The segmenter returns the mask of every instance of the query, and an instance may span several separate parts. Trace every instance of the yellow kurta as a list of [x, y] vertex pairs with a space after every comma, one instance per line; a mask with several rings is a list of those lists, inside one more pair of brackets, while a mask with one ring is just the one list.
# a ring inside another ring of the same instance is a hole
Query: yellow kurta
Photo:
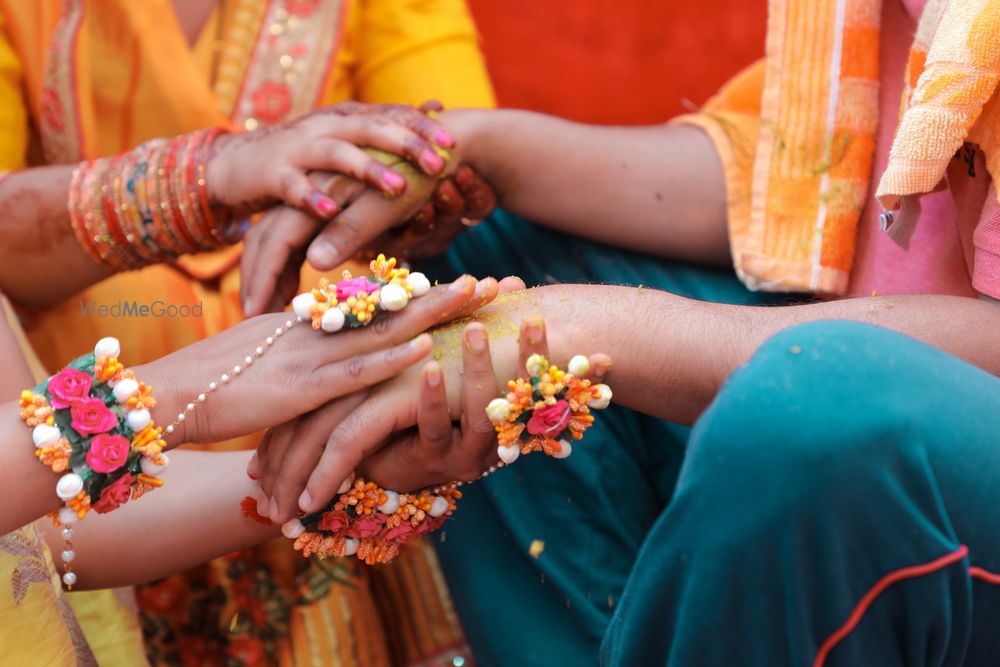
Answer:
[[[53, 161], [68, 162], [118, 153], [156, 136], [171, 136], [222, 123], [252, 127], [300, 114], [317, 105], [345, 101], [418, 103], [434, 97], [448, 106], [491, 107], [493, 98], [474, 29], [463, 0], [222, 0], [193, 47], [187, 45], [169, 0], [68, 2], [70, 19], [79, 8], [79, 28], [64, 40], [62, 0], [0, 0], [0, 169], [11, 170]], [[389, 664], [390, 660], [414, 661], [443, 653], [464, 641], [431, 551], [419, 544], [394, 566], [376, 573], [360, 572], [349, 587], [336, 583], [313, 566], [306, 572], [283, 540], [240, 558], [220, 561], [200, 571], [194, 588], [176, 579], [143, 591], [144, 609], [164, 612], [146, 619], [155, 634], [198, 632], [204, 628], [179, 628], [175, 603], [198, 604], [191, 596], [224, 595], [216, 617], [205, 616], [206, 633], [219, 635], [203, 647], [195, 640], [159, 646], [153, 654], [179, 650], [187, 658], [209, 652], [220, 665], [227, 657], [251, 665], [265, 647], [280, 654], [284, 664]], [[118, 275], [45, 312], [21, 312], [31, 341], [47, 368], [59, 368], [102, 336], [118, 336], [134, 363], [147, 362], [231, 326], [243, 318], [238, 299], [238, 248]], [[203, 303], [201, 319], [86, 317], [80, 302], [110, 304], [134, 300], [178, 305]], [[239, 616], [233, 590], [243, 584], [237, 595], [266, 596], [267, 613], [253, 621]], [[277, 588], [265, 591], [246, 584], [247, 572], [269, 578]], [[390, 644], [386, 636], [393, 609], [403, 614]], [[246, 439], [221, 446], [246, 447], [254, 442]], [[385, 599], [375, 600], [373, 584]], [[274, 610], [276, 599], [286, 608]]]

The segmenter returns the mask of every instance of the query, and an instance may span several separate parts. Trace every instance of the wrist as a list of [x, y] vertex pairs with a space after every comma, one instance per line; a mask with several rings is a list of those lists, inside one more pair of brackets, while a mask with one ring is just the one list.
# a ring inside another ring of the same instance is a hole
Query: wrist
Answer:
[[490, 120], [491, 115], [497, 113], [489, 110], [466, 109], [441, 112], [438, 118], [455, 137], [455, 146], [451, 151], [453, 162], [466, 164], [472, 168], [496, 190], [496, 186], [491, 174], [487, 173], [489, 168], [489, 149], [492, 124]]
[[227, 208], [231, 205], [225, 194], [224, 184], [230, 182], [228, 154], [228, 148], [238, 135], [229, 132], [225, 132], [214, 138], [208, 149], [205, 166], [205, 187], [209, 205], [213, 208]]
[[191, 387], [186, 386], [184, 380], [186, 376], [171, 369], [171, 365], [166, 362], [166, 357], [146, 364], [132, 367], [135, 376], [153, 388], [153, 395], [156, 399], [156, 405], [152, 411], [153, 418], [157, 426], [164, 428], [163, 438], [167, 445], [167, 449], [172, 449], [186, 443], [197, 441], [196, 425], [193, 420], [185, 420], [175, 425], [171, 433], [167, 433], [167, 427], [174, 422], [178, 414], [183, 412], [186, 404], [193, 396]]

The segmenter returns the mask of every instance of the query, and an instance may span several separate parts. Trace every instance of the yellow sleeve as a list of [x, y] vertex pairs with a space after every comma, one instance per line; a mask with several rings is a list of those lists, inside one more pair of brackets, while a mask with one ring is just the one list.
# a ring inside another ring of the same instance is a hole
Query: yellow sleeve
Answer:
[[493, 107], [495, 100], [482, 55], [479, 49], [477, 33], [464, 0], [360, 0], [357, 7], [359, 14], [353, 41], [355, 50], [354, 90], [358, 100], [368, 103], [403, 103], [418, 104], [428, 99], [439, 99], [447, 108], [464, 107]]
[[9, 171], [24, 168], [26, 164], [27, 138], [27, 112], [22, 90], [22, 70], [20, 61], [12, 46], [7, 30], [5, 17], [0, 12], [0, 171]]

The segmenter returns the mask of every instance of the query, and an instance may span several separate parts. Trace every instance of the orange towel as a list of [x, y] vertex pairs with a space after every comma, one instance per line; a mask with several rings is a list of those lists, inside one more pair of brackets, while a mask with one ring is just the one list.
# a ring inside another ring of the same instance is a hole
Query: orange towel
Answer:
[[[878, 118], [879, 41], [881, 0], [770, 0], [766, 59], [732, 81], [699, 113], [676, 120], [705, 128], [719, 149], [726, 173], [732, 257], [738, 274], [750, 289], [844, 294], [854, 257], [857, 226], [868, 192]], [[900, 196], [929, 192], [940, 182], [948, 161], [964, 140], [977, 143], [987, 152], [990, 174], [997, 175], [1000, 133], [996, 88], [1000, 65], [1000, 0], [928, 0], [911, 54], [904, 114], [880, 194], [882, 203], [894, 209]], [[748, 100], [759, 94], [759, 114]]]

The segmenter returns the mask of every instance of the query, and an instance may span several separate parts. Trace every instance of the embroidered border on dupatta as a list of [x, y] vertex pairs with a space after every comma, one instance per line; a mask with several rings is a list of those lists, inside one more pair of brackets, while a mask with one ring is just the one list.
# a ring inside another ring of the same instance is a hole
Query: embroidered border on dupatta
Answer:
[[46, 63], [41, 98], [40, 131], [45, 159], [47, 164], [61, 164], [75, 162], [84, 158], [83, 137], [76, 88], [76, 49], [84, 14], [84, 0], [64, 0], [62, 17], [54, 32]]
[[310, 112], [321, 98], [341, 37], [346, 4], [341, 0], [319, 2], [315, 0], [271, 0], [268, 4], [240, 87], [230, 113], [231, 120], [250, 129], [260, 124], [271, 124]]

